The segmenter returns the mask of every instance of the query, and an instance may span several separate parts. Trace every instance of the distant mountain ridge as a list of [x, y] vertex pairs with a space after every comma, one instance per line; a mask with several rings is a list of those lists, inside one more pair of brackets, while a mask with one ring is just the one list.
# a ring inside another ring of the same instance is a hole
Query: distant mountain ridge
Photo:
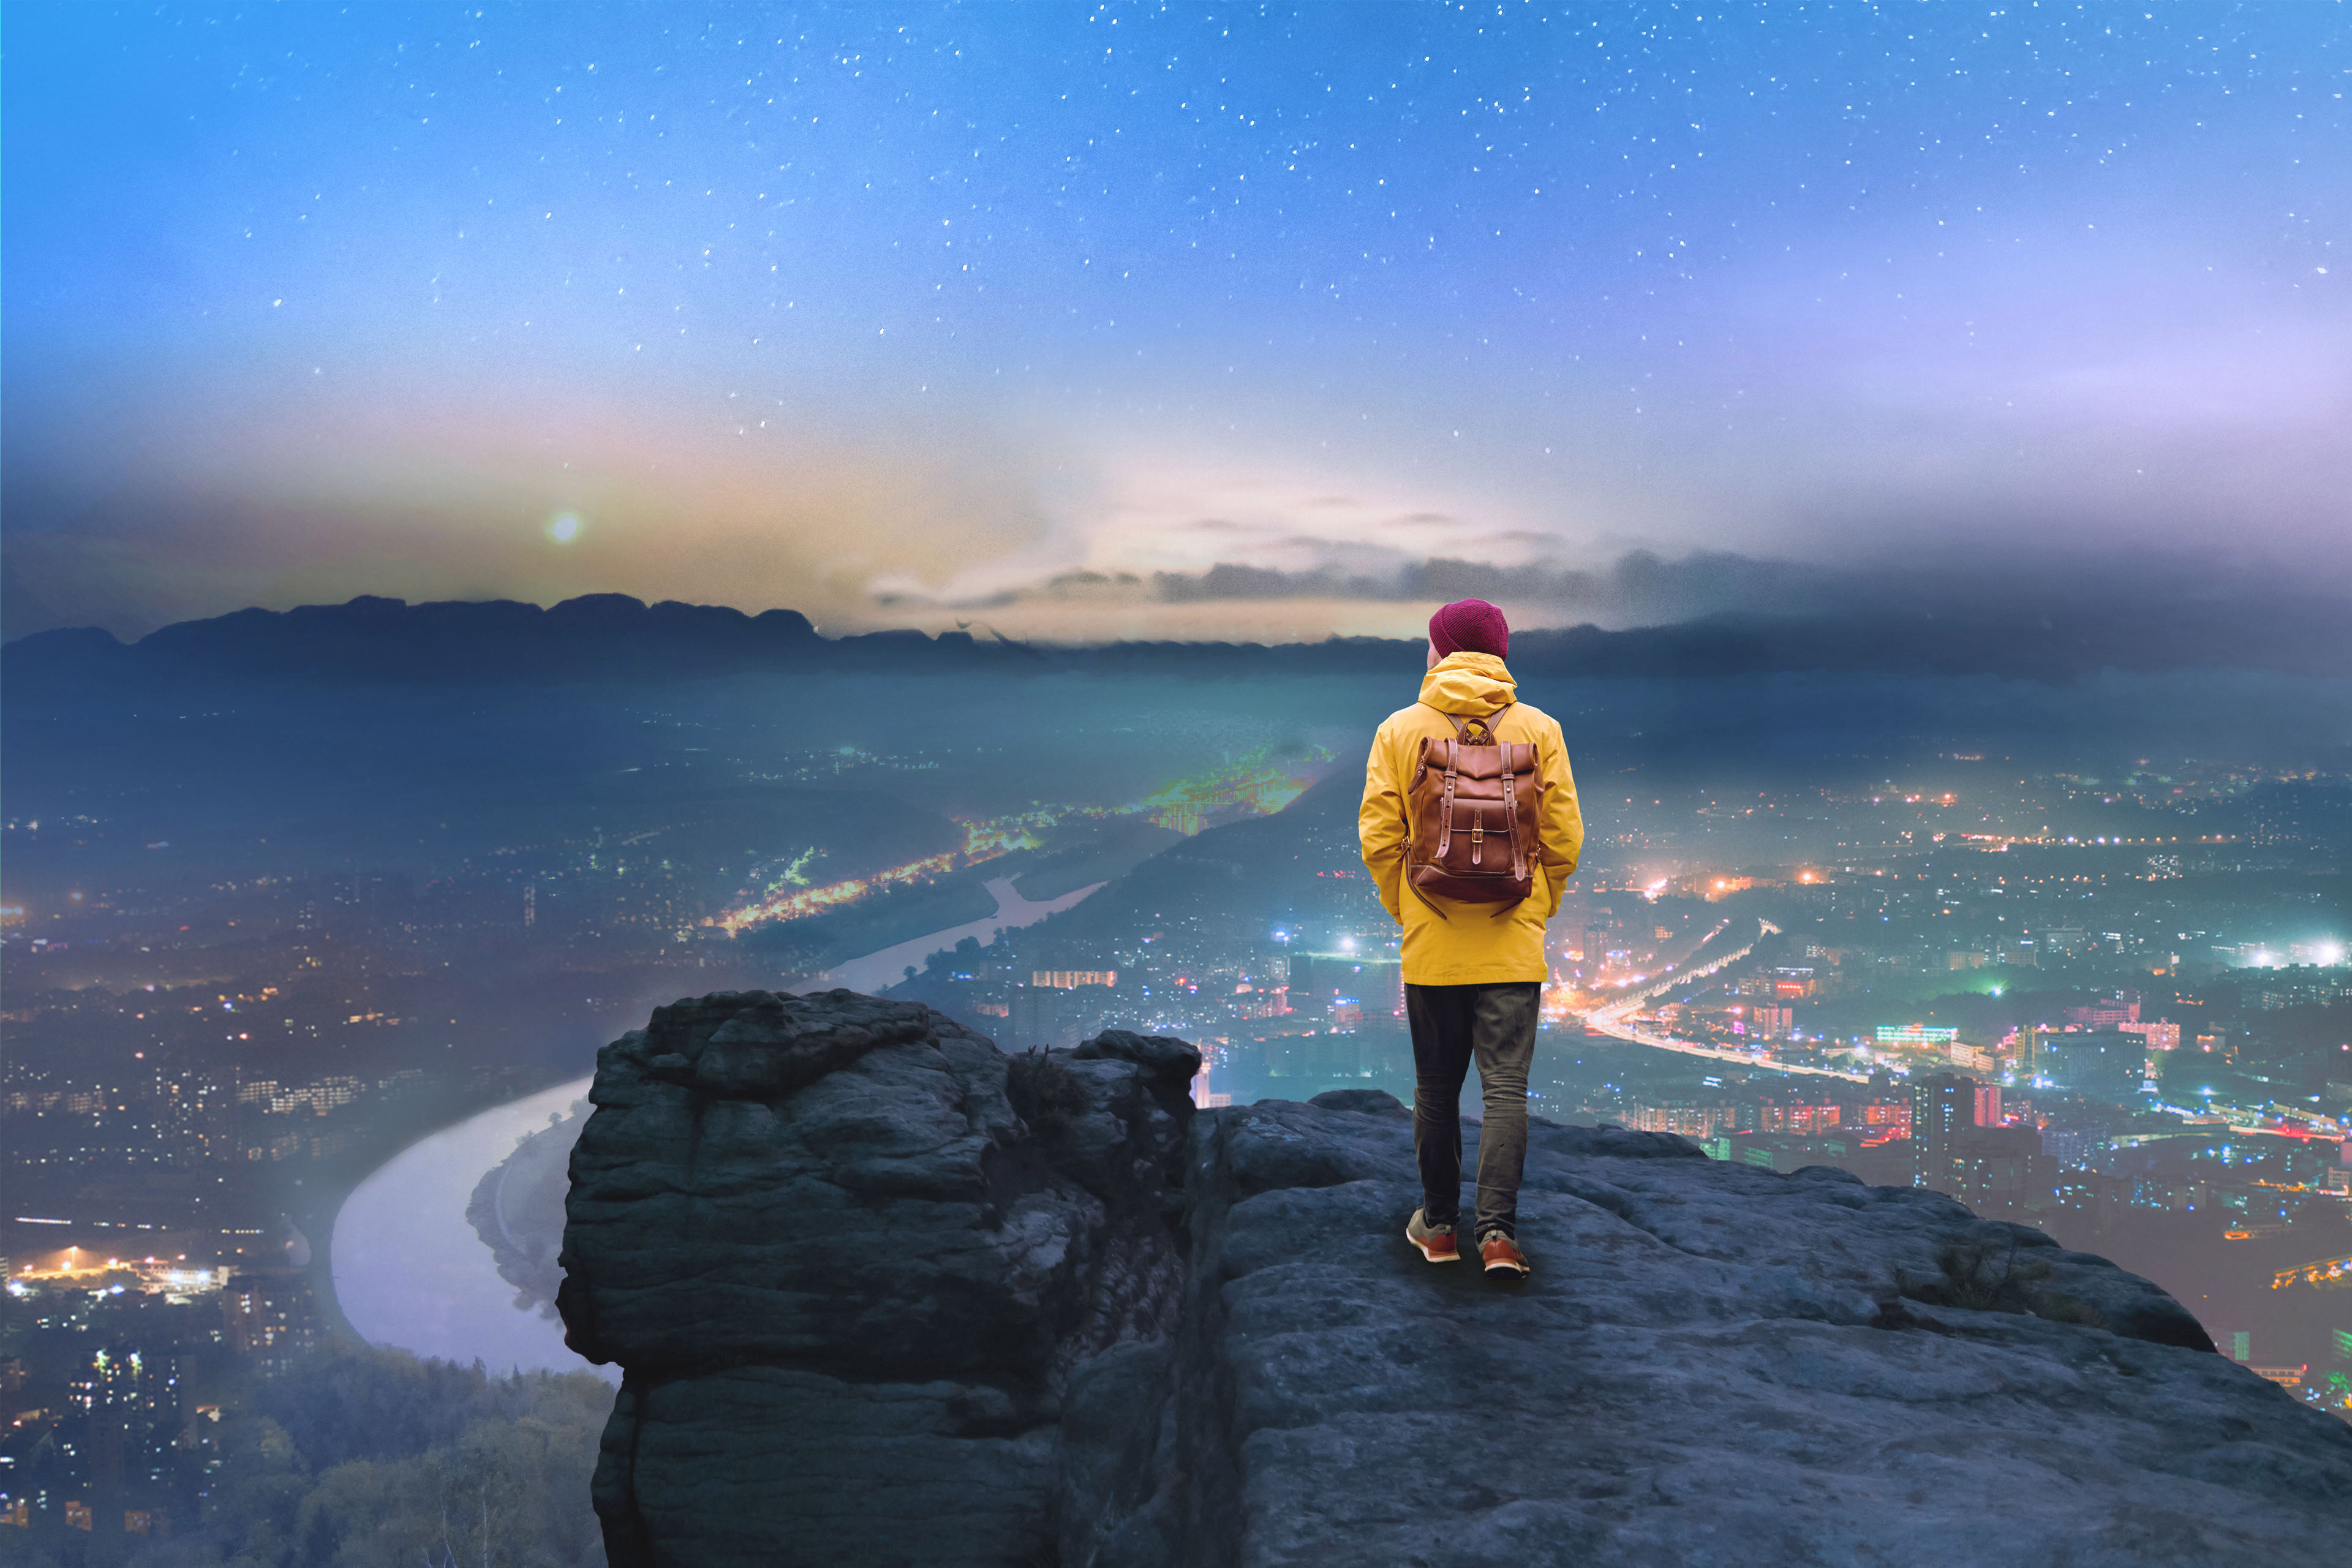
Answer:
[[[0, 667], [16, 688], [222, 678], [318, 682], [653, 680], [740, 673], [860, 669], [1244, 673], [1388, 673], [1418, 667], [1418, 640], [1336, 637], [1314, 643], [1123, 642], [1076, 647], [900, 628], [828, 638], [801, 612], [779, 608], [759, 613], [600, 593], [546, 607], [510, 600], [412, 603], [376, 595], [280, 612], [257, 608], [165, 626], [128, 645], [98, 627], [50, 629], [6, 643]], [[2352, 634], [2341, 606], [2317, 598], [2252, 605], [2221, 598], [2166, 603], [2092, 601], [2062, 616], [2041, 607], [1902, 608], [1788, 616], [1728, 612], [1677, 624], [1612, 631], [1590, 625], [1516, 633], [1510, 660], [1520, 675], [1635, 678], [1816, 672], [1996, 676], [2060, 680], [2105, 668], [2154, 670], [2220, 666], [2328, 677], [2352, 666]]]

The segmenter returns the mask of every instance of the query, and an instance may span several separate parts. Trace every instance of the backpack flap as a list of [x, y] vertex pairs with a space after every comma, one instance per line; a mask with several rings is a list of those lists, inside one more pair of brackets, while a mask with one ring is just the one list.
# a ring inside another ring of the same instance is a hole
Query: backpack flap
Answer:
[[1503, 710], [1484, 718], [1445, 715], [1456, 731], [1453, 739], [1426, 739], [1409, 794], [1408, 883], [1428, 907], [1444, 917], [1431, 895], [1468, 902], [1513, 903], [1531, 895], [1538, 794], [1534, 745], [1502, 742], [1496, 730]]

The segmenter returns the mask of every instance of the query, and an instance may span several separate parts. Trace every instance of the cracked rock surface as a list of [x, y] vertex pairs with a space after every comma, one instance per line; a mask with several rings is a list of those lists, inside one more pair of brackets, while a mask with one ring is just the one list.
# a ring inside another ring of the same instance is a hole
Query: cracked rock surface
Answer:
[[991, 1043], [923, 1007], [839, 992], [803, 997], [729, 993], [677, 1003], [600, 1053], [591, 1116], [572, 1152], [559, 1305], [573, 1348], [625, 1370], [595, 1481], [613, 1563], [1029, 1563], [1056, 1514], [1061, 1408], [1073, 1365], [1124, 1343], [1165, 1341], [1181, 1302], [1182, 1261], [1168, 1178], [1179, 1170], [1198, 1054], [1181, 1043], [1113, 1035], [1021, 1070]]
[[1517, 1287], [1422, 1262], [1400, 1234], [1417, 1196], [1404, 1108], [1372, 1090], [1193, 1113], [1185, 1092], [1198, 1056], [1181, 1042], [1110, 1032], [1072, 1052], [1015, 1057], [924, 1008], [837, 992], [804, 997], [728, 994], [677, 1004], [605, 1050], [572, 1170], [561, 1306], [574, 1345], [625, 1372], [595, 1487], [614, 1564], [1008, 1563], [1126, 1568], [1222, 1564], [2109, 1564], [2338, 1563], [2352, 1515], [2352, 1431], [2214, 1353], [2192, 1317], [2148, 1282], [1936, 1195], [1815, 1169], [1788, 1176], [1711, 1162], [1683, 1139], [1609, 1129], [1532, 1127], [1520, 1229], [1536, 1273]]
[[1536, 1271], [1523, 1287], [1492, 1288], [1465, 1268], [1424, 1265], [1398, 1235], [1414, 1202], [1409, 1113], [1384, 1096], [1357, 1096], [1357, 1110], [1274, 1102], [1217, 1113], [1196, 1129], [1192, 1169], [1216, 1187], [1194, 1211], [1189, 1440], [1225, 1505], [1185, 1516], [1169, 1561], [1274, 1564], [2053, 1563], [2339, 1563], [2352, 1512], [2352, 1431], [2213, 1352], [2191, 1316], [2148, 1282], [1928, 1192], [1870, 1186], [1826, 1167], [1786, 1176], [1712, 1161], [1671, 1135], [1538, 1125], [1532, 1129], [1519, 1230]]

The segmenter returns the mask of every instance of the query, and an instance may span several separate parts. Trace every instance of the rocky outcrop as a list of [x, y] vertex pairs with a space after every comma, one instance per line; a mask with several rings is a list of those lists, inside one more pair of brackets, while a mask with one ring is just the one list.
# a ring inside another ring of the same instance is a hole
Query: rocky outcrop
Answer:
[[2147, 1282], [1928, 1193], [1864, 1185], [1827, 1168], [1786, 1176], [1716, 1163], [1671, 1136], [1537, 1125], [1521, 1213], [1536, 1275], [1519, 1288], [1422, 1263], [1399, 1235], [1415, 1194], [1409, 1115], [1387, 1094], [1358, 1092], [1192, 1113], [1190, 1046], [1113, 1032], [1068, 1053], [1013, 1058], [935, 1013], [840, 992], [799, 998], [747, 993], [679, 1003], [605, 1050], [573, 1166], [561, 1307], [575, 1346], [625, 1371], [595, 1486], [614, 1563], [981, 1563], [1087, 1565], [1571, 1563], [2334, 1563], [2352, 1512], [2352, 1432], [2213, 1353], [2192, 1317]]
[[1080, 1055], [1020, 1060], [922, 1006], [838, 992], [809, 997], [727, 994], [675, 1005], [600, 1054], [592, 1115], [573, 1152], [560, 1304], [573, 1347], [625, 1373], [596, 1479], [614, 1563], [1030, 1562], [1051, 1537], [1061, 1482], [1061, 1412], [1073, 1369], [1123, 1344], [1167, 1342], [1182, 1299], [1183, 1257], [1175, 1204], [1197, 1054], [1182, 1043], [1108, 1036]]

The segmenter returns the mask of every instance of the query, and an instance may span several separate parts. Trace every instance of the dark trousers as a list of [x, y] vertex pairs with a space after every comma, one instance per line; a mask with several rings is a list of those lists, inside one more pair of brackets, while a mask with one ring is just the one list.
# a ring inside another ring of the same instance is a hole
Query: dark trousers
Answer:
[[1473, 1059], [1479, 1068], [1484, 1106], [1479, 1141], [1474, 1237], [1496, 1231], [1516, 1237], [1516, 1209], [1527, 1144], [1527, 1089], [1538, 1024], [1540, 984], [1530, 982], [1403, 987], [1415, 1060], [1414, 1143], [1429, 1225], [1459, 1225], [1462, 1169], [1460, 1093]]

